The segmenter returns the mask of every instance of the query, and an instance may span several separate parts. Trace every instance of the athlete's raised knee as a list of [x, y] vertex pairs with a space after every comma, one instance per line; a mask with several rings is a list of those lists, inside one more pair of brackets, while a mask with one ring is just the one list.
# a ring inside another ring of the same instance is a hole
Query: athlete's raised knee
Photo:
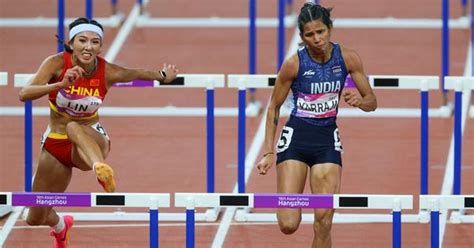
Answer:
[[66, 131], [69, 137], [70, 136], [73, 134], [77, 134], [78, 132], [82, 132], [82, 129], [80, 124], [74, 121], [70, 121], [72, 122], [68, 122], [66, 126]]

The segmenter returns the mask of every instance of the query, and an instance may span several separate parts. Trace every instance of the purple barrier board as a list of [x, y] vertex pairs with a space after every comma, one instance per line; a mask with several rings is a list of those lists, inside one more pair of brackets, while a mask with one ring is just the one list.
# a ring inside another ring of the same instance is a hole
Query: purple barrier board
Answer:
[[119, 82], [114, 84], [114, 87], [154, 87], [154, 81], [150, 80], [133, 80], [135, 81], [125, 82]]
[[333, 208], [333, 195], [322, 195], [300, 194], [254, 194], [254, 207], [257, 208]]
[[43, 207], [63, 206], [86, 207], [91, 207], [91, 193], [52, 193], [18, 192], [20, 193], [12, 192], [12, 206], [20, 206]]

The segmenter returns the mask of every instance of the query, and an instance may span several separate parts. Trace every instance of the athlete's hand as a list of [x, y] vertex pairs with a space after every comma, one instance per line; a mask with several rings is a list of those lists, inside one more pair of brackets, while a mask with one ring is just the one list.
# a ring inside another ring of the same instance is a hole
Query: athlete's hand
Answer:
[[265, 155], [257, 164], [257, 170], [258, 170], [260, 175], [266, 175], [267, 173], [275, 162], [274, 160], [275, 158], [275, 154], [273, 153], [272, 153]]
[[169, 83], [176, 79], [177, 75], [179, 71], [176, 67], [176, 65], [168, 64], [164, 63], [163, 66], [162, 70], [166, 75], [166, 79], [165, 77], [164, 83]]
[[64, 75], [63, 79], [61, 82], [61, 86], [64, 88], [68, 87], [72, 85], [80, 78], [84, 76], [85, 70], [81, 67], [76, 65], [76, 66], [67, 70], [66, 71]]
[[355, 92], [353, 91], [349, 91], [347, 90], [342, 93], [342, 97], [343, 97], [346, 103], [353, 107], [360, 107], [360, 106], [362, 102], [362, 98]]

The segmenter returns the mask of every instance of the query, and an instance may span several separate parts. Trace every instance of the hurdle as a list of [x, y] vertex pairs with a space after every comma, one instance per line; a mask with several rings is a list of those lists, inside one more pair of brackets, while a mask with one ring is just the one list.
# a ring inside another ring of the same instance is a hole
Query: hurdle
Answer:
[[388, 209], [392, 210], [392, 247], [401, 247], [401, 209], [413, 209], [413, 196], [409, 195], [363, 195], [359, 194], [355, 195], [346, 194], [324, 195], [298, 194], [223, 194], [215, 193], [211, 194], [199, 193], [175, 193], [175, 207], [185, 207], [187, 216], [186, 223], [186, 240], [187, 248], [194, 247], [194, 228], [195, 220], [193, 216], [195, 207], [236, 207], [259, 208], [323, 208], [346, 209]]
[[[428, 109], [429, 95], [429, 90], [439, 89], [439, 78], [436, 76], [403, 76], [381, 75], [370, 75], [369, 82], [374, 89], [401, 89], [412, 90], [416, 89], [420, 90], [421, 107], [417, 112], [417, 116], [421, 118], [420, 154], [421, 152], [420, 168], [421, 172], [420, 177], [420, 190], [421, 194], [428, 194], [428, 128], [428, 120], [429, 116], [438, 115]], [[245, 105], [245, 89], [250, 87], [259, 88], [270, 88], [274, 86], [276, 79], [276, 75], [245, 75], [234, 74], [228, 76], [228, 88], [238, 88], [239, 94], [239, 113], [242, 113], [241, 107]], [[238, 156], [238, 193], [245, 193], [245, 182], [250, 173], [245, 173], [246, 168], [253, 168], [254, 165], [245, 165], [245, 115], [239, 115]], [[362, 214], [337, 214], [336, 212], [335, 217], [336, 222], [343, 223], [362, 223], [385, 222], [390, 220], [386, 215]], [[275, 222], [277, 217], [271, 214], [257, 213], [250, 213], [249, 207], [242, 210], [238, 210], [235, 216], [236, 220], [240, 221]], [[426, 213], [420, 211], [420, 214], [410, 215], [405, 215], [403, 221], [411, 223], [424, 222], [428, 221]], [[370, 113], [365, 113], [357, 109], [352, 109], [363, 114], [352, 115], [344, 113], [344, 108], [339, 108], [339, 116], [343, 117], [366, 116], [377, 113], [377, 111]], [[311, 221], [313, 218], [313, 214], [303, 214], [303, 221]], [[398, 115], [393, 113], [389, 115], [394, 117]]]
[[[441, 210], [447, 213], [447, 210], [452, 209], [474, 209], [474, 195], [420, 195], [420, 207], [426, 209], [430, 210], [431, 222], [431, 232], [431, 248], [436, 248], [441, 247], [441, 238], [439, 234], [440, 230], [440, 222], [439, 218]], [[474, 216], [470, 216], [469, 221], [466, 217], [466, 221], [462, 223], [474, 223]]]
[[[8, 78], [8, 73], [6, 72], [0, 72], [0, 86], [7, 86]], [[11, 212], [12, 211], [12, 207], [10, 206], [0, 206], [0, 217], [2, 217]]]
[[[453, 193], [457, 195], [461, 194], [461, 167], [462, 145], [462, 134], [464, 130], [464, 126], [465, 120], [467, 116], [470, 96], [471, 92], [474, 88], [474, 77], [463, 77], [449, 76], [445, 78], [445, 85], [446, 89], [450, 89], [455, 91], [455, 101], [454, 124], [453, 133], [454, 131], [454, 178]], [[462, 98], [464, 94], [466, 97]]]
[[[468, 111], [471, 92], [474, 88], [474, 77], [462, 77], [450, 76], [445, 78], [445, 85], [446, 89], [450, 89], [455, 91], [455, 102], [454, 123], [453, 128], [454, 154], [452, 176], [453, 174], [453, 195], [461, 195], [462, 163], [462, 138], [465, 127], [466, 119], [468, 115]], [[474, 223], [474, 218], [471, 216], [464, 215], [464, 209], [460, 209], [452, 212], [450, 218], [451, 222], [456, 223], [461, 223], [465, 222]]]
[[150, 226], [149, 231], [150, 247], [158, 247], [159, 234], [158, 225], [158, 216], [159, 208], [166, 207], [170, 207], [170, 194], [166, 193], [60, 193], [38, 192], [0, 192], [0, 206], [14, 206], [37, 207], [125, 207], [129, 208], [134, 207], [145, 207], [149, 208], [149, 218]]
[[[215, 191], [215, 156], [214, 152], [215, 148], [214, 101], [214, 89], [224, 87], [225, 77], [223, 74], [181, 74], [173, 82], [167, 83], [162, 83], [158, 81], [153, 81], [137, 80], [130, 82], [122, 82], [115, 84], [115, 87], [142, 87], [165, 88], [206, 88], [207, 106], [207, 116], [206, 120], [207, 130], [207, 152], [206, 157], [207, 181], [207, 190], [210, 194]], [[32, 105], [31, 101], [25, 101], [25, 120], [25, 173], [24, 177], [25, 183], [25, 191], [30, 193], [32, 184], [32, 127], [33, 123], [32, 118]], [[78, 220], [103, 221], [140, 221], [147, 220], [147, 215], [142, 213], [127, 213], [120, 211], [110, 213], [63, 213], [72, 215]], [[14, 74], [14, 83], [15, 87], [24, 87], [30, 79], [35, 74]], [[199, 220], [214, 221], [218, 218], [219, 209], [209, 209], [204, 213], [197, 214]], [[160, 213], [160, 219], [167, 221], [185, 221], [185, 216], [181, 213]], [[110, 116], [116, 116], [121, 115], [120, 109], [116, 108], [108, 112]], [[102, 110], [107, 109], [99, 109], [99, 114], [103, 117]]]

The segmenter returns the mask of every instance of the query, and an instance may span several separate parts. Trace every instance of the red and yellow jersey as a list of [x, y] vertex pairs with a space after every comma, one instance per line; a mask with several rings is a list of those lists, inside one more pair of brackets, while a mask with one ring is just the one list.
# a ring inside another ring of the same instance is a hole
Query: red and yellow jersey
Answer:
[[[101, 105], [107, 92], [105, 77], [105, 61], [102, 57], [97, 57], [97, 67], [95, 73], [90, 77], [84, 77], [80, 78], [71, 86], [50, 92], [49, 97], [50, 109], [67, 117], [76, 119], [79, 118], [91, 118], [97, 115], [97, 111]], [[58, 82], [62, 80], [67, 69], [73, 68], [71, 54], [64, 51], [63, 55], [64, 61], [64, 66], [59, 78], [51, 81], [47, 84]]]

